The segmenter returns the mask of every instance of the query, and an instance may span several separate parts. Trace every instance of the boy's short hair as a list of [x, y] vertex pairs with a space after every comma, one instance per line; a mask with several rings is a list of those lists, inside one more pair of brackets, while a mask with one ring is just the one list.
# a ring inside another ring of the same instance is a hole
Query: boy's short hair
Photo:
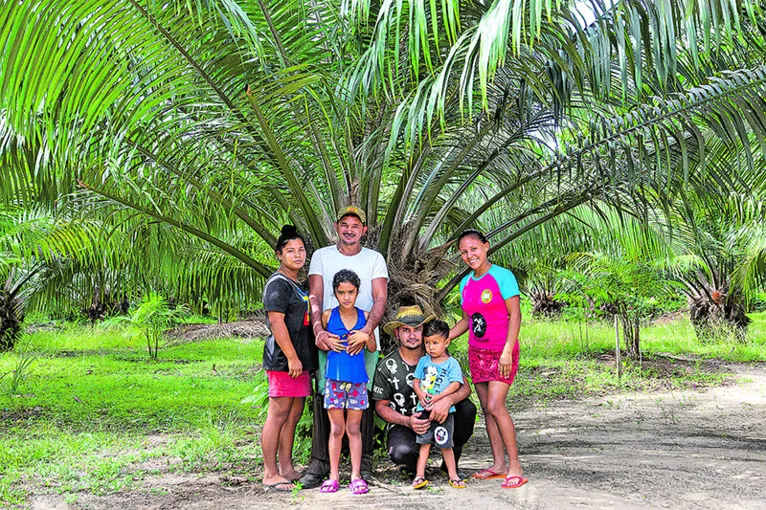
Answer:
[[441, 320], [435, 319], [425, 324], [423, 331], [423, 337], [429, 336], [438, 335], [448, 339], [450, 329], [447, 323]]

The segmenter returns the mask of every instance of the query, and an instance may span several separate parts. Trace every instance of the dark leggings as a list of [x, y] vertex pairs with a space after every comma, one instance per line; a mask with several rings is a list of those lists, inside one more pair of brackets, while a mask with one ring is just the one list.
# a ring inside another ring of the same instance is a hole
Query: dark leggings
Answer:
[[[419, 454], [420, 445], [416, 444], [416, 435], [410, 428], [399, 425], [394, 425], [389, 429], [387, 441], [389, 459], [396, 464], [415, 470]], [[453, 449], [457, 463], [462, 452], [462, 448], [473, 434], [477, 410], [476, 406], [468, 399], [455, 404], [454, 422], [454, 441], [455, 445]]]
[[[311, 460], [307, 472], [320, 476], [326, 476], [329, 472], [329, 445], [330, 425], [328, 413], [324, 406], [324, 396], [320, 394], [315, 394], [313, 400], [313, 432], [312, 439]], [[372, 472], [372, 465], [374, 446], [373, 438], [375, 412], [371, 401], [370, 407], [363, 412], [362, 419], [360, 426], [362, 439], [362, 455], [361, 472], [366, 473]]]

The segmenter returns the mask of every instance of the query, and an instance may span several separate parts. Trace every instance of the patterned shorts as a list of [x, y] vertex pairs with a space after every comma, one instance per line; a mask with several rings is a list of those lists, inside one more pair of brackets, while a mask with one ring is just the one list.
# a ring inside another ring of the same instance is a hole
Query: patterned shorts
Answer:
[[367, 409], [369, 405], [366, 383], [352, 383], [328, 379], [326, 379], [324, 397], [324, 409], [338, 409], [361, 410]]
[[519, 345], [517, 342], [512, 352], [512, 363], [510, 377], [503, 377], [499, 371], [499, 361], [502, 351], [478, 348], [470, 345], [468, 351], [469, 367], [473, 383], [485, 383], [491, 381], [498, 381], [511, 385], [517, 373], [519, 362]]

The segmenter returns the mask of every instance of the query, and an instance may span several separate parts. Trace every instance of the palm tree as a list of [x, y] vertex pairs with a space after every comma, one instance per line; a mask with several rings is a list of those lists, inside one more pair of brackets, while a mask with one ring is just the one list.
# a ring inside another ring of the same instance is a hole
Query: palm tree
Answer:
[[[610, 7], [595, 1], [592, 23], [578, 21], [577, 2], [446, 2], [428, 10], [422, 2], [312, 1], [222, 1], [62, 0], [35, 4], [4, 1], [0, 18], [0, 83], [4, 201], [15, 203], [40, 201], [90, 212], [108, 207], [112, 220], [122, 225], [153, 222], [175, 227], [175, 246], [206, 243], [216, 264], [229, 255], [230, 272], [211, 271], [206, 283], [220, 282], [224, 275], [270, 274], [269, 251], [281, 222], [292, 221], [319, 247], [332, 241], [334, 212], [351, 201], [367, 210], [370, 230], [367, 243], [384, 253], [390, 265], [392, 303], [402, 291], [415, 294], [429, 306], [441, 301], [463, 276], [446, 252], [460, 230], [473, 225], [488, 230], [496, 252], [522, 235], [579, 206], [601, 201], [634, 211], [642, 206], [646, 192], [670, 203], [685, 184], [691, 164], [705, 161], [707, 140], [719, 138], [738, 150], [766, 132], [761, 113], [766, 86], [757, 2], [620, 2]], [[202, 273], [204, 261], [195, 261], [186, 274]]]
[[93, 241], [96, 237], [97, 229], [90, 221], [68, 221], [63, 217], [55, 221], [47, 213], [37, 210], [24, 211], [0, 209], [0, 352], [12, 349], [21, 332], [22, 324], [28, 310], [41, 307], [42, 302], [58, 302], [57, 298], [77, 273], [73, 268], [86, 266], [97, 248]]
[[736, 338], [744, 339], [750, 319], [746, 315], [748, 305], [766, 276], [766, 246], [763, 241], [766, 237], [766, 208], [762, 188], [719, 195], [694, 196], [688, 206], [675, 209], [672, 218], [676, 225], [675, 232], [666, 234], [677, 248], [676, 256], [669, 260], [667, 268], [672, 278], [681, 283], [680, 289], [688, 298], [691, 321], [699, 338], [705, 340], [733, 333]]

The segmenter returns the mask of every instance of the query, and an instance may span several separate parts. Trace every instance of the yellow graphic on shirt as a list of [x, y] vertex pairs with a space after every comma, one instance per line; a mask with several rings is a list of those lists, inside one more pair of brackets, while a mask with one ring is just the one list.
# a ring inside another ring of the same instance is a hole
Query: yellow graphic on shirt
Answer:
[[421, 382], [421, 387], [426, 393], [434, 394], [436, 381], [438, 373], [437, 367], [432, 366], [427, 366], [425, 370], [424, 376]]
[[484, 304], [488, 304], [492, 299], [493, 295], [491, 290], [490, 289], [486, 289], [482, 291], [481, 296], [481, 300]]

